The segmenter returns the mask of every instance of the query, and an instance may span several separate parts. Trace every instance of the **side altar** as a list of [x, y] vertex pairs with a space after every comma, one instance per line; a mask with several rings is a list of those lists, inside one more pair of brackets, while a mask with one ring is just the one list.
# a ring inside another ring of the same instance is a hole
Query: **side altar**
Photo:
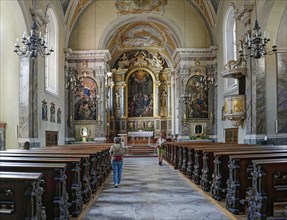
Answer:
[[139, 131], [135, 132], [128, 132], [128, 137], [131, 137], [133, 141], [133, 145], [134, 143], [135, 138], [143, 137], [143, 138], [147, 137], [148, 139], [148, 143], [150, 146], [150, 138], [153, 137], [154, 133], [155, 132], [149, 131]]

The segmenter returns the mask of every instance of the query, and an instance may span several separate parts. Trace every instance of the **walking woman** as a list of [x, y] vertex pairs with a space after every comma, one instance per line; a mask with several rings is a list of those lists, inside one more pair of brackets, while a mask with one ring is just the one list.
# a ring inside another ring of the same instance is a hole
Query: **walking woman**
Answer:
[[159, 165], [162, 165], [162, 163], [164, 152], [164, 148], [163, 143], [167, 141], [165, 140], [163, 135], [161, 135], [159, 139], [158, 139], [156, 143], [157, 147], [158, 158], [159, 160]]
[[116, 137], [114, 140], [114, 144], [111, 146], [109, 151], [111, 156], [113, 173], [114, 186], [115, 188], [119, 187], [121, 179], [123, 166], [123, 157], [126, 151], [126, 147], [123, 146], [120, 137]]

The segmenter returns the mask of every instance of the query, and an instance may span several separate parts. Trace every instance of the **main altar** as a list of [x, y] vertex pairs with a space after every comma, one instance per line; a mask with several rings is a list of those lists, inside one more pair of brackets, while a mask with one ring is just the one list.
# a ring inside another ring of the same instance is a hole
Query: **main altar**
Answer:
[[152, 136], [153, 138], [154, 132], [148, 131], [139, 131], [137, 132], [128, 132], [128, 137], [131, 137], [132, 138], [132, 142], [133, 146], [135, 143], [135, 138], [146, 138], [147, 136], [148, 140], [148, 145], [152, 144], [151, 143], [150, 140]]

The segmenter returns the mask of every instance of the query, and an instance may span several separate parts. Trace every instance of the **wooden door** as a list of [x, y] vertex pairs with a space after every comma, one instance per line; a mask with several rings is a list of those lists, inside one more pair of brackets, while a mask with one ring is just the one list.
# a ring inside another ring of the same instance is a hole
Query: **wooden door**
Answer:
[[238, 128], [228, 128], [230, 129], [225, 129], [225, 143], [229, 143], [238, 144]]
[[58, 144], [58, 132], [56, 131], [46, 131], [46, 146], [57, 146]]

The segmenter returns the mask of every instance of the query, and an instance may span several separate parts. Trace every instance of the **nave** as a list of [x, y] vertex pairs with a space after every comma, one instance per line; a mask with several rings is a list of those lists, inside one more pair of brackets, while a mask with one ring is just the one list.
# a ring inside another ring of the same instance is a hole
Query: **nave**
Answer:
[[210, 220], [231, 219], [236, 219], [218, 205], [210, 200], [202, 193], [198, 191], [193, 183], [165, 162], [159, 167], [157, 158], [153, 157], [143, 158], [129, 157], [124, 159], [124, 166], [121, 184], [120, 188], [113, 188], [112, 172], [102, 187], [95, 200], [82, 214], [78, 219], [85, 220], [91, 220], [98, 219], [105, 220], [120, 219], [131, 220], [135, 219], [162, 220], [174, 220], [178, 219], [187, 220], [200, 220], [206, 219]]

